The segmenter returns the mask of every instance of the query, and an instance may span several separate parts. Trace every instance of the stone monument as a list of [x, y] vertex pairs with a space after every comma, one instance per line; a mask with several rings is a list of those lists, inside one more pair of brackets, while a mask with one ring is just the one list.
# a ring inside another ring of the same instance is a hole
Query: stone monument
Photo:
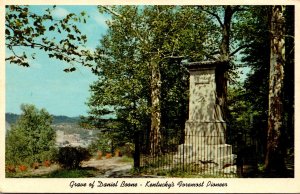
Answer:
[[189, 97], [189, 118], [185, 124], [185, 143], [178, 146], [178, 151], [174, 158], [174, 162], [177, 163], [182, 162], [190, 164], [204, 164], [211, 163], [216, 169], [220, 170], [234, 163], [235, 155], [232, 154], [232, 146], [225, 143], [226, 123], [223, 118], [221, 108], [218, 103], [217, 88], [216, 80], [218, 79], [218, 73], [221, 72], [225, 64], [221, 62], [195, 62], [187, 65], [190, 74]]

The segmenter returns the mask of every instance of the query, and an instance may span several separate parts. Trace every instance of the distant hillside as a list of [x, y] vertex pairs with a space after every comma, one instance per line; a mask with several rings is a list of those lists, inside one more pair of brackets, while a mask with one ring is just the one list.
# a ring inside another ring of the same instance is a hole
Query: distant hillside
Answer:
[[53, 124], [69, 123], [73, 123], [74, 124], [79, 122], [80, 120], [80, 118], [78, 117], [74, 117], [60, 116], [56, 116], [52, 115], [53, 117]]
[[19, 115], [12, 113], [6, 113], [5, 115], [5, 119], [7, 123], [11, 125], [12, 124], [16, 123], [16, 122], [20, 115]]
[[[78, 134], [83, 141], [87, 142], [96, 138], [97, 138], [100, 131], [96, 129], [85, 129], [78, 125], [79, 120], [80, 122], [80, 117], [57, 116], [53, 116], [52, 114], [53, 118], [53, 122], [51, 126], [55, 131], [59, 131], [63, 132], [64, 135], [71, 135]], [[12, 124], [16, 123], [17, 119], [21, 116], [20, 115], [12, 113], [6, 113], [6, 118], [5, 116], [6, 122], [6, 132], [10, 130]]]
[[5, 122], [5, 130], [7, 134], [7, 131], [9, 131], [11, 127], [9, 123], [7, 122]]
[[[52, 115], [53, 117], [53, 124], [70, 123], [75, 124], [79, 122], [80, 118], [78, 117], [72, 117], [62, 116], [58, 116]], [[6, 122], [10, 124], [10, 125], [16, 123], [17, 119], [21, 116], [20, 115], [12, 113], [6, 113], [5, 118]]]

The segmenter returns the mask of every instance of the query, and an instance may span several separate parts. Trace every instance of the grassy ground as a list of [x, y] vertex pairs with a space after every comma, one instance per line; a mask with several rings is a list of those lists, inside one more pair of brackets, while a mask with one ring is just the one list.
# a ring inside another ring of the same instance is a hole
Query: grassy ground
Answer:
[[7, 178], [81, 178], [94, 177], [95, 173], [96, 175], [97, 170], [93, 168], [85, 167], [87, 168], [71, 169], [70, 170], [64, 169], [59, 169], [42, 174], [37, 174], [26, 172], [8, 173], [6, 175]]
[[81, 168], [79, 169], [68, 170], [64, 169], [57, 170], [45, 175], [43, 175], [39, 178], [81, 178], [94, 177], [96, 170], [92, 168]]

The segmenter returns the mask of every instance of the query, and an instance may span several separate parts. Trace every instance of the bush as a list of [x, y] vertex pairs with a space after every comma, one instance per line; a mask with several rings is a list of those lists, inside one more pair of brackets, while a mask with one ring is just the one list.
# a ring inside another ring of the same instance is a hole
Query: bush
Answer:
[[80, 167], [80, 164], [82, 161], [90, 159], [91, 155], [88, 151], [87, 149], [80, 147], [73, 147], [67, 146], [69, 147], [61, 147], [58, 152], [57, 159], [58, 163], [64, 168], [69, 169], [75, 169]]
[[15, 173], [16, 171], [16, 167], [13, 165], [7, 165], [6, 170], [6, 172]]
[[20, 171], [22, 172], [27, 170], [27, 166], [24, 165], [20, 165], [19, 168]]
[[125, 155], [129, 157], [133, 157], [135, 147], [134, 149], [134, 146], [136, 146], [132, 143], [125, 143], [125, 145], [121, 147], [119, 148], [121, 149], [119, 149], [123, 156], [124, 155]]
[[102, 134], [98, 134], [98, 138], [91, 144], [90, 143], [88, 150], [89, 148], [90, 152], [94, 153], [98, 151], [102, 151], [103, 154], [110, 153], [112, 149], [112, 147], [111, 142], [112, 142], [111, 138], [110, 138], [108, 133], [100, 133]]
[[34, 169], [38, 169], [40, 165], [40, 163], [36, 162], [32, 164], [32, 168]]
[[34, 105], [30, 105], [22, 104], [21, 107], [22, 113], [16, 123], [12, 125], [11, 129], [7, 132], [5, 142], [5, 159], [6, 165], [25, 165], [30, 166], [36, 162], [41, 162], [45, 160], [51, 160], [56, 150], [55, 145], [55, 140], [56, 134], [55, 130], [51, 127], [52, 121], [52, 116], [44, 109], [37, 109]]
[[45, 168], [46, 167], [50, 167], [51, 163], [49, 160], [45, 160], [44, 163]]

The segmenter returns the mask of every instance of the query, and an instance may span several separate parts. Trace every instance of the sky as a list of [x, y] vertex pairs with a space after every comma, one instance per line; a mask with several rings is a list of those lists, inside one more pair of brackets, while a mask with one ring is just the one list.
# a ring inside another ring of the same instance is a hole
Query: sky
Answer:
[[[36, 54], [36, 59], [30, 59], [30, 67], [23, 67], [12, 64], [6, 63], [6, 112], [15, 113], [20, 114], [20, 105], [24, 103], [29, 104], [33, 104], [38, 108], [45, 108], [50, 114], [72, 116], [87, 115], [88, 106], [85, 104], [90, 96], [89, 87], [97, 78], [88, 68], [78, 65], [76, 71], [71, 73], [66, 73], [62, 70], [70, 66], [68, 63], [54, 59], [49, 58], [47, 54], [42, 51], [34, 50]], [[109, 19], [107, 16], [99, 14], [96, 6], [57, 6], [55, 10], [52, 12], [52, 16], [57, 19], [63, 18], [69, 13], [79, 13], [84, 10], [89, 16], [87, 23], [78, 25], [79, 29], [88, 36], [87, 48], [94, 50], [97, 46], [102, 35], [106, 33], [107, 27], [105, 20]], [[41, 13], [48, 7], [46, 6], [30, 6], [31, 12]], [[23, 49], [27, 53], [31, 53], [34, 49]], [[6, 50], [6, 57], [9, 57], [10, 51]]]

